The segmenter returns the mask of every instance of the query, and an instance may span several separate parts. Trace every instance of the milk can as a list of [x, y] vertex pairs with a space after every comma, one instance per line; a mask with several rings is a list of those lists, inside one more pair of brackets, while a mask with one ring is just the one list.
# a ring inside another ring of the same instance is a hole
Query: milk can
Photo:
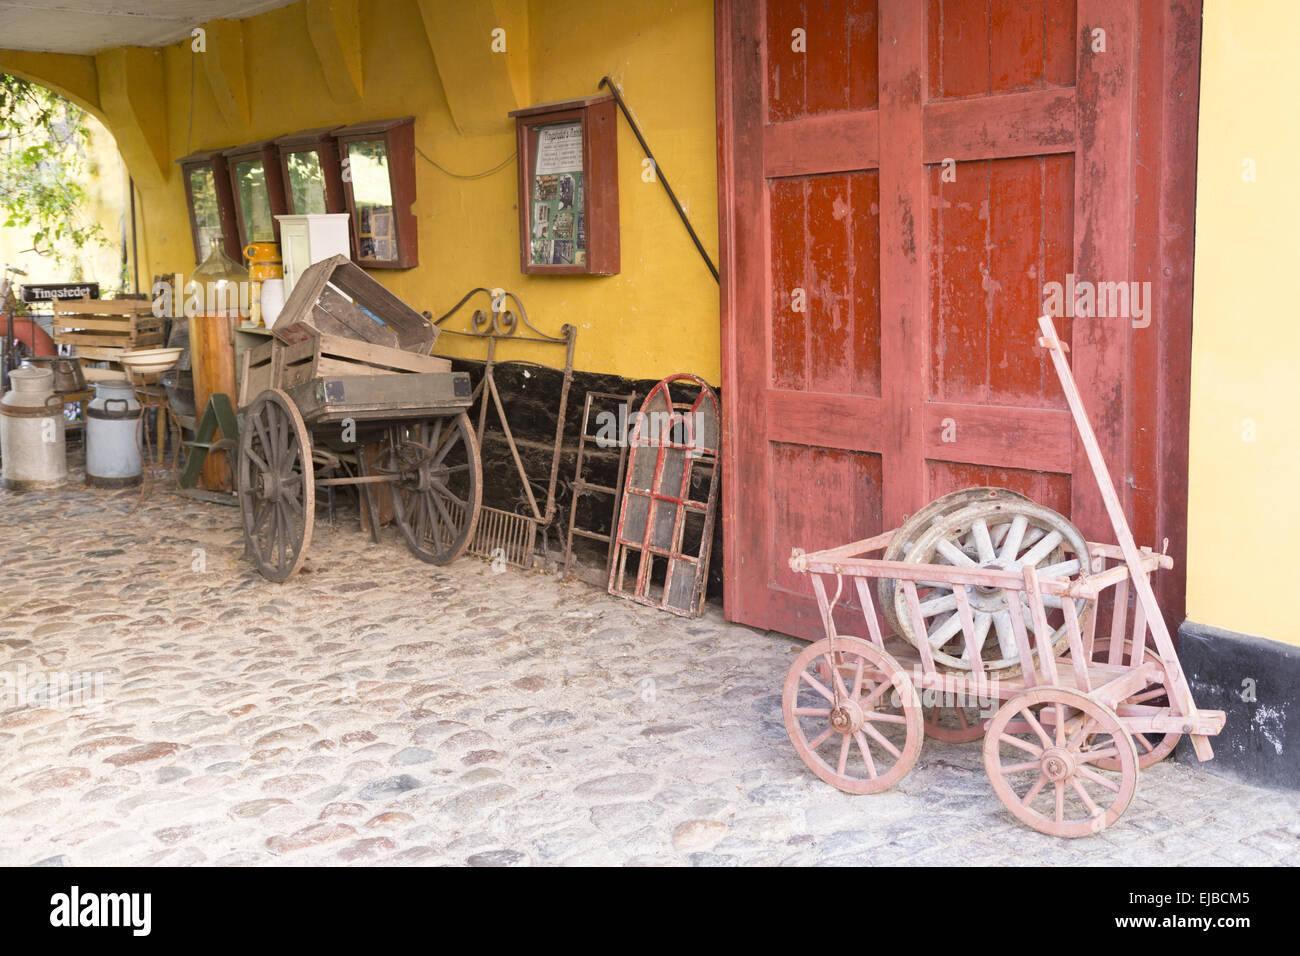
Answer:
[[24, 367], [10, 372], [11, 389], [0, 400], [0, 453], [3, 457], [3, 486], [11, 490], [28, 490], [54, 488], [65, 485], [67, 474], [63, 409], [64, 401], [53, 391], [53, 371], [49, 368]]
[[86, 407], [86, 483], [90, 486], [112, 488], [134, 486], [141, 482], [142, 466], [137, 434], [142, 412], [129, 383], [109, 380], [94, 383], [95, 397]]

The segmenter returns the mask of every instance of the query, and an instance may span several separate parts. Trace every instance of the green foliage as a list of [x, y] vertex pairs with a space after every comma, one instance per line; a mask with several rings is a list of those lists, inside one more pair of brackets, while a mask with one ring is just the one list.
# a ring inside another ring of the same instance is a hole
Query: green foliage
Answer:
[[84, 151], [90, 135], [84, 110], [47, 89], [14, 76], [0, 73], [0, 212], [4, 226], [30, 230], [32, 248], [62, 264], [76, 260], [75, 252], [88, 245], [106, 245], [108, 241], [99, 225], [88, 221], [83, 213], [89, 198], [77, 180], [88, 169]]

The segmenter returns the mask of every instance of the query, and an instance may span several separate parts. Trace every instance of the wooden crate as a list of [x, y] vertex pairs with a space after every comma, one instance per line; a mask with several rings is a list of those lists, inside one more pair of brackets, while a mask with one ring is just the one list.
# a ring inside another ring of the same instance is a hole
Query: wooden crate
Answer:
[[54, 302], [53, 338], [56, 344], [73, 346], [79, 358], [97, 361], [116, 361], [124, 350], [163, 346], [163, 318], [152, 315], [153, 303], [147, 300], [123, 299], [113, 300], [79, 299]]
[[318, 377], [387, 375], [407, 372], [422, 373], [451, 372], [451, 362], [446, 359], [323, 333], [303, 323], [285, 327], [277, 326], [275, 340], [245, 351], [239, 399], [240, 408], [247, 405], [262, 391], [268, 388], [288, 389]]
[[344, 256], [338, 255], [312, 265], [300, 276], [282, 310], [273, 330], [275, 337], [286, 343], [287, 329], [304, 324], [323, 334], [354, 339], [375, 345], [427, 356], [437, 338], [438, 330], [431, 321], [411, 308]]

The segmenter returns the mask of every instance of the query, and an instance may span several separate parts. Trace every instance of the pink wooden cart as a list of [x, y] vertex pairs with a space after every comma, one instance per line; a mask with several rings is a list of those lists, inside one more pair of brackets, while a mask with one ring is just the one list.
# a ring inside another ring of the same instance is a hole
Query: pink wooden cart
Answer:
[[[1098, 832], [1117, 820], [1135, 796], [1139, 770], [1166, 757], [1183, 734], [1188, 734], [1199, 760], [1213, 757], [1208, 737], [1223, 729], [1224, 712], [1197, 710], [1150, 583], [1150, 575], [1173, 564], [1168, 556], [1135, 544], [1053, 324], [1044, 315], [1038, 344], [1049, 350], [1110, 517], [1118, 544], [1070, 543], [1069, 536], [1043, 531], [1031, 561], [1020, 552], [1026, 537], [1023, 516], [1038, 506], [989, 500], [945, 518], [938, 549], [924, 550], [925, 561], [883, 559], [897, 531], [815, 553], [792, 552], [790, 567], [810, 575], [827, 637], [801, 651], [785, 679], [782, 714], [797, 752], [818, 777], [849, 793], [874, 793], [892, 786], [914, 766], [926, 735], [950, 741], [983, 739], [986, 769], [996, 794], [1017, 818], [1043, 833], [1070, 838]], [[855, 591], [869, 639], [838, 634], [834, 612], [848, 585]], [[895, 596], [893, 607], [882, 607], [886, 627], [877, 616], [877, 598]], [[1110, 626], [1098, 635], [1098, 619], [1108, 610]]]

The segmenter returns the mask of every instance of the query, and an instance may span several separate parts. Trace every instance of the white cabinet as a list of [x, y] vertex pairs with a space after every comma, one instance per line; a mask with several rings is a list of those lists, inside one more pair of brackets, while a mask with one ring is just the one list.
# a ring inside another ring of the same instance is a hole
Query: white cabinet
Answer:
[[350, 257], [349, 215], [345, 213], [325, 213], [321, 214], [281, 215], [275, 217], [280, 225], [280, 243], [284, 277], [284, 294], [287, 300], [299, 276], [311, 265], [335, 255]]

